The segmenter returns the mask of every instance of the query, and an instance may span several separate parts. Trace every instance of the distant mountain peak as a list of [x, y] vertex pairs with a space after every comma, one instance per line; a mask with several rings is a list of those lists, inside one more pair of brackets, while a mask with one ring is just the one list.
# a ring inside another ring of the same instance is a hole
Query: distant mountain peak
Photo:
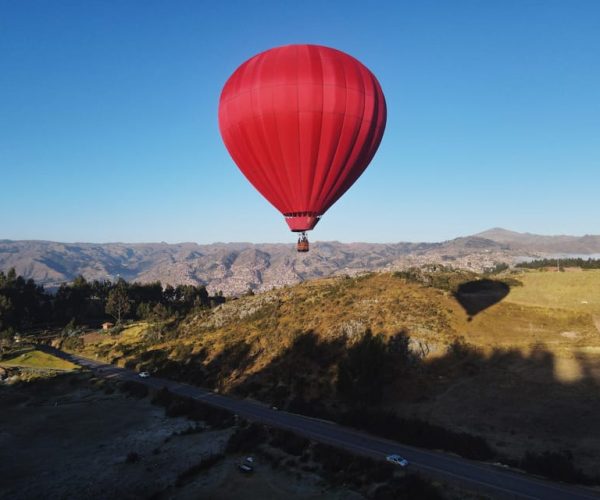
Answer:
[[521, 233], [503, 228], [499, 227], [496, 227], [489, 229], [474, 235], [473, 236], [491, 239], [495, 237], [503, 237], [501, 236], [511, 237], [520, 236], [524, 234], [530, 234], [528, 233]]

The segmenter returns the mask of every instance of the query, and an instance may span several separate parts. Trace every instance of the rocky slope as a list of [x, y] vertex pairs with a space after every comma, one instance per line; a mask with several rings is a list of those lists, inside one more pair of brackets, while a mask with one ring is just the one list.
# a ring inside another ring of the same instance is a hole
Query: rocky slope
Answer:
[[585, 235], [580, 237], [565, 235], [539, 235], [528, 233], [520, 233], [500, 228], [494, 228], [478, 234], [476, 236], [510, 246], [514, 250], [521, 249], [525, 251], [530, 251], [562, 254], [595, 254], [600, 252], [600, 235]]
[[293, 245], [283, 244], [220, 243], [206, 245], [191, 243], [168, 244], [164, 243], [133, 244], [119, 243], [62, 243], [43, 241], [0, 241], [0, 271], [14, 267], [21, 276], [32, 278], [50, 288], [56, 287], [80, 274], [91, 280], [115, 279], [122, 277], [129, 281], [160, 281], [164, 284], [205, 284], [211, 292], [221, 290], [227, 295], [241, 294], [249, 289], [262, 290], [298, 283], [304, 280], [336, 274], [351, 274], [380, 269], [390, 270], [440, 263], [457, 268], [481, 271], [500, 262], [512, 263], [521, 256], [540, 256], [549, 253], [600, 253], [600, 236], [569, 237], [565, 236], [550, 237], [516, 233], [499, 229], [494, 229], [480, 234], [439, 243], [400, 243], [390, 244], [319, 242], [313, 244], [308, 254], [297, 254]]

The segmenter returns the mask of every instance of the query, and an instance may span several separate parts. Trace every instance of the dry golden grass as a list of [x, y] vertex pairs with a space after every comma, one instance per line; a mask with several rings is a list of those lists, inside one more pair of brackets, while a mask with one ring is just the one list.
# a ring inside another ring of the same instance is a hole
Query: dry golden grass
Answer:
[[454, 298], [441, 291], [406, 282], [389, 274], [374, 274], [360, 279], [332, 278], [308, 282], [297, 286], [252, 297], [245, 297], [224, 306], [212, 314], [209, 324], [213, 324], [216, 316], [218, 327], [207, 328], [207, 318], [201, 317], [182, 325], [180, 338], [163, 346], [168, 347], [183, 341], [194, 344], [194, 353], [203, 349], [208, 351], [207, 363], [233, 346], [245, 343], [250, 347], [249, 355], [255, 361], [245, 369], [249, 373], [259, 371], [293, 343], [301, 335], [311, 331], [323, 342], [343, 339], [351, 342], [369, 328], [374, 332], [388, 336], [403, 331], [444, 347], [456, 336], [452, 323]]
[[6, 366], [11, 366], [47, 370], [45, 369], [52, 370], [69, 371], [77, 369], [78, 367], [70, 362], [35, 349], [31, 348], [24, 348], [17, 353], [12, 357], [2, 360], [0, 364]]
[[579, 311], [591, 314], [600, 314], [600, 270], [587, 270], [579, 272], [547, 272], [541, 271], [525, 272], [519, 276], [519, 280], [523, 282], [524, 286], [513, 288], [506, 301], [525, 305]]

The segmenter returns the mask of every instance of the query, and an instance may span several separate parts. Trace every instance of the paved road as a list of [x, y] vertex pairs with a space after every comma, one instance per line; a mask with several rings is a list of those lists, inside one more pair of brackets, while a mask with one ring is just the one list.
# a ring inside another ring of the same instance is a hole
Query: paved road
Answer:
[[229, 410], [245, 418], [280, 428], [291, 430], [313, 440], [343, 448], [356, 453], [378, 459], [384, 459], [387, 454], [398, 453], [410, 461], [410, 467], [441, 478], [458, 481], [493, 494], [497, 498], [558, 500], [577, 499], [600, 499], [600, 492], [561, 483], [554, 483], [492, 465], [469, 460], [455, 456], [408, 446], [364, 433], [329, 422], [282, 411], [277, 411], [258, 402], [236, 399], [183, 383], [153, 377], [142, 379], [133, 371], [125, 369], [43, 346], [49, 352], [94, 371], [97, 375], [108, 379], [125, 380], [134, 380], [156, 389], [166, 388], [176, 394], [203, 401], [213, 406]]

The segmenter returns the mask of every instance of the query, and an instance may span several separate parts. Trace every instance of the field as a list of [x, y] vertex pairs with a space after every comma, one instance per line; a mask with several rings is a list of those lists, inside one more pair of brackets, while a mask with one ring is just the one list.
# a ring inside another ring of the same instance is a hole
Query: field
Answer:
[[525, 285], [521, 288], [516, 288], [512, 290], [507, 300], [514, 303], [530, 306], [572, 310], [600, 316], [600, 270], [580, 270], [578, 271], [554, 272], [525, 272], [518, 277]]
[[46, 370], [69, 371], [77, 369], [77, 366], [67, 361], [30, 347], [26, 347], [17, 350], [5, 358], [0, 361], [0, 366], [14, 367], [18, 367], [37, 370]]
[[524, 285], [513, 287], [504, 300], [460, 327], [459, 328], [470, 341], [488, 350], [496, 348], [516, 349], [526, 357], [536, 351], [545, 350], [552, 356], [554, 376], [559, 382], [570, 383], [587, 378], [592, 382], [600, 382], [600, 270], [574, 272], [524, 272], [517, 277]]

